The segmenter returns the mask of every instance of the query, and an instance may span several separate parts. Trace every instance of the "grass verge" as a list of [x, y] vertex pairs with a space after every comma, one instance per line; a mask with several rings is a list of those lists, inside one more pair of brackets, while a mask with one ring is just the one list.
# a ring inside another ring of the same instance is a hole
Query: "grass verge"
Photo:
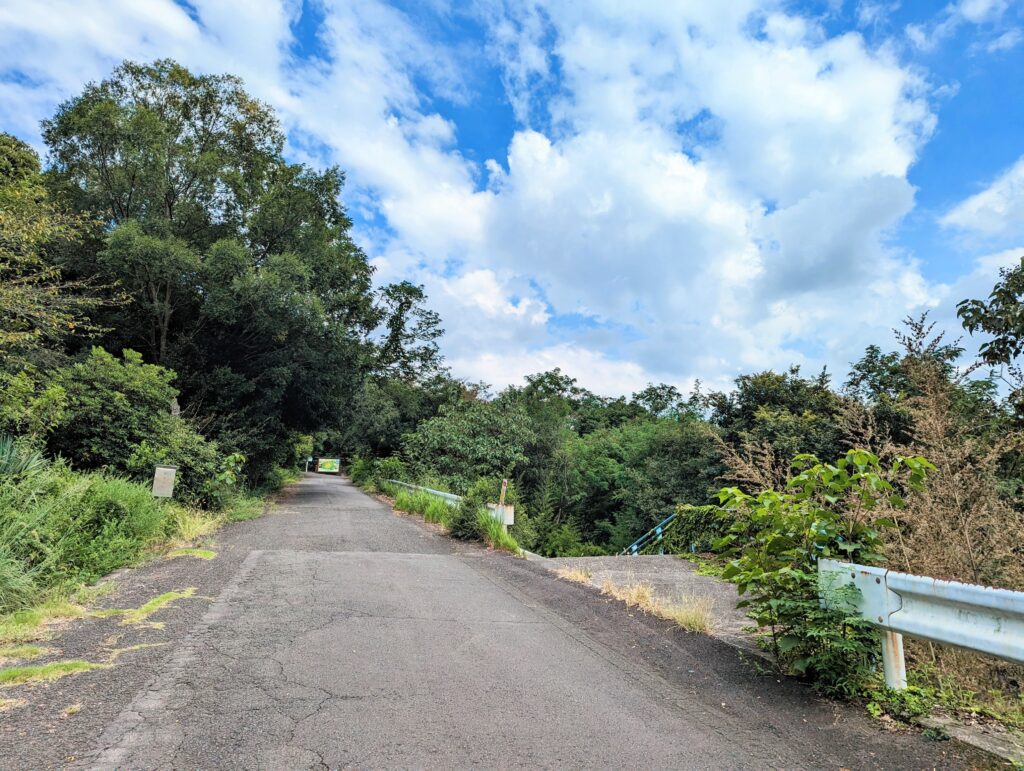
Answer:
[[514, 537], [508, 533], [503, 524], [489, 513], [488, 509], [481, 509], [477, 515], [478, 530], [483, 540], [493, 549], [506, 551], [518, 555], [522, 552]]
[[49, 650], [41, 646], [28, 644], [0, 647], [0, 664], [5, 660], [32, 660], [45, 654]]

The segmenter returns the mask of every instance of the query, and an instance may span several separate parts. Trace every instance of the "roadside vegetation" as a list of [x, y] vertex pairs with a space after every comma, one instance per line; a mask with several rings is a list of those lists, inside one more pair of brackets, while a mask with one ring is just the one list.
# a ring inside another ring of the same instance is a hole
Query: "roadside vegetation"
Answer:
[[[1021, 497], [1024, 394], [1014, 358], [996, 359], [985, 346], [974, 364], [959, 341], [947, 342], [923, 317], [908, 319], [891, 353], [872, 345], [852, 367], [842, 387], [834, 388], [827, 373], [805, 378], [798, 369], [740, 376], [732, 393], [694, 391], [685, 397], [668, 385], [653, 385], [629, 398], [607, 399], [591, 394], [557, 370], [529, 377], [526, 383], [489, 396], [482, 387], [468, 388], [410, 430], [377, 445], [367, 442], [351, 456], [349, 471], [356, 483], [382, 490], [392, 478], [463, 494], [474, 488], [493, 503], [504, 477], [517, 510], [512, 535], [525, 548], [553, 557], [615, 554], [674, 511], [679, 515], [662, 547], [702, 562], [704, 569], [738, 584], [755, 628], [783, 671], [808, 679], [830, 695], [862, 699], [886, 712], [877, 634], [860, 621], [818, 604], [816, 560], [828, 556], [954, 580], [1024, 590], [1024, 502]], [[1024, 668], [950, 648], [906, 640], [913, 689], [923, 703], [962, 714], [988, 715], [1014, 727], [1024, 724]], [[1024, 267], [1006, 274], [992, 296], [1005, 296], [1003, 285], [1024, 282]], [[906, 695], [889, 694], [898, 704]]]
[[[418, 514], [428, 522], [440, 525], [443, 530], [455, 538], [463, 540], [481, 540], [493, 549], [519, 554], [521, 550], [515, 539], [506, 529], [487, 509], [480, 489], [472, 489], [462, 499], [458, 506], [453, 506], [436, 496], [420, 491], [409, 491], [389, 484], [387, 480], [380, 480], [380, 489], [386, 492], [394, 492], [394, 508], [399, 511]], [[361, 478], [360, 483], [367, 484], [368, 480]]]

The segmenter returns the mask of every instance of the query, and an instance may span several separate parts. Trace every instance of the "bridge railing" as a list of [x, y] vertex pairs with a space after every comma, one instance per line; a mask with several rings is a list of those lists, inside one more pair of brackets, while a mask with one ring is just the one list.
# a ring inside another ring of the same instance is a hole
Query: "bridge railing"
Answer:
[[[890, 688], [903, 689], [907, 685], [902, 635], [959, 647], [1024, 664], [1024, 592], [937, 579], [828, 559], [819, 559], [818, 564], [819, 586], [822, 605], [857, 614], [883, 632], [883, 665], [886, 683]], [[858, 592], [839, 591], [853, 586]]]
[[638, 539], [632, 544], [628, 546], [620, 552], [620, 556], [635, 556], [648, 547], [663, 540], [676, 523], [678, 517], [678, 513], [673, 513]]

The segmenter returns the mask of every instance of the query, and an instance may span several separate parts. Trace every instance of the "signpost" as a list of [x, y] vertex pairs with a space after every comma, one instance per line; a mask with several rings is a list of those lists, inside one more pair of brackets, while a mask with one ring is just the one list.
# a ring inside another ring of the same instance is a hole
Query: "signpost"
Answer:
[[172, 498], [176, 475], [177, 467], [170, 465], [161, 465], [157, 464], [155, 468], [152, 490], [153, 497]]
[[315, 459], [311, 456], [306, 457], [305, 466], [305, 471], [308, 472], [309, 468], [309, 464]]
[[340, 472], [340, 458], [319, 458], [317, 461], [317, 472], [324, 473], [334, 473], [336, 474]]

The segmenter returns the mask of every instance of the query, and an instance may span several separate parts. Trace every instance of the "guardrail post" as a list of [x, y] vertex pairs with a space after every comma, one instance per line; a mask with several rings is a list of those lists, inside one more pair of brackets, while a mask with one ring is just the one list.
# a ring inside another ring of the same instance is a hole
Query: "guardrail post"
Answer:
[[904, 655], [902, 634], [885, 630], [882, 634], [882, 648], [883, 668], [886, 685], [891, 689], [902, 690], [907, 688], [907, 678]]

